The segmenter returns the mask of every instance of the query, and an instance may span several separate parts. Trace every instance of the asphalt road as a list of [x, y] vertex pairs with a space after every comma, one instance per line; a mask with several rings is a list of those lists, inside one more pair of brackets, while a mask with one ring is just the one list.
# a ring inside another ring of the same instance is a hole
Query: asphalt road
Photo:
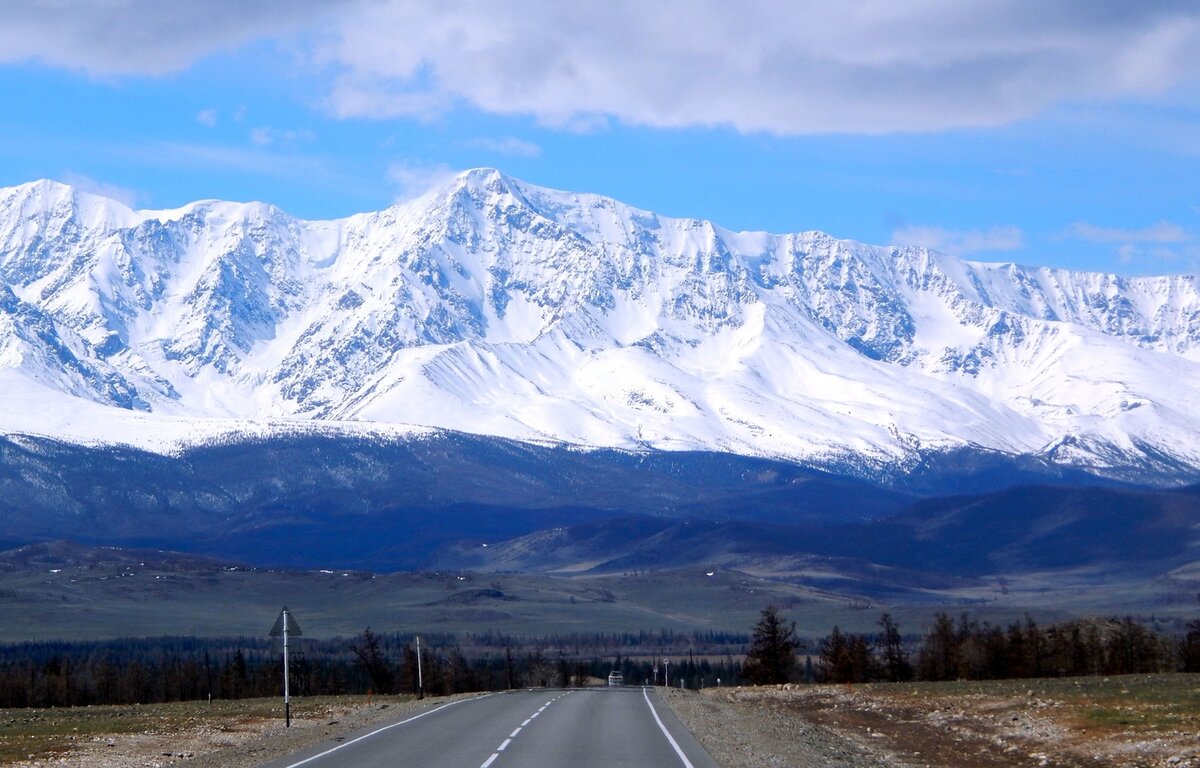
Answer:
[[709, 756], [651, 689], [636, 687], [517, 691], [454, 701], [392, 723], [377, 726], [267, 764], [266, 768], [391, 768], [419, 765], [423, 768], [565, 768], [629, 766], [717, 768]]

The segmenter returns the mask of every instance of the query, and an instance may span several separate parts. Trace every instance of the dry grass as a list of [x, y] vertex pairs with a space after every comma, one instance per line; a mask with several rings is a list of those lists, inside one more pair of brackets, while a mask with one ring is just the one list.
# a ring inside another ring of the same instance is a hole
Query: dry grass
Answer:
[[[1200, 675], [1177, 674], [1074, 679], [791, 687], [786, 690], [774, 688], [715, 689], [703, 692], [704, 708], [691, 707], [706, 717], [682, 717], [704, 743], [704, 719], [739, 719], [748, 742], [771, 744], [771, 732], [754, 733], [763, 722], [795, 720], [866, 749], [886, 764], [970, 768], [1015, 768], [1019, 766], [1117, 766], [1133, 768], [1200, 768]], [[788, 744], [781, 744], [771, 765], [791, 765]], [[727, 768], [758, 763], [734, 759], [725, 761]]]
[[251, 754], [263, 750], [257, 743], [272, 733], [281, 744], [302, 741], [308, 733], [323, 738], [326, 728], [343, 723], [358, 725], [366, 713], [386, 716], [408, 701], [392, 697], [384, 701], [361, 696], [300, 698], [293, 702], [293, 728], [285, 733], [280, 698], [225, 701], [27, 710], [18, 709], [0, 710], [0, 765], [15, 766], [46, 763], [83, 766], [166, 765], [211, 756], [231, 748]]
[[[1155, 675], [1074, 679], [769, 688], [710, 689], [698, 695], [672, 691], [667, 698], [688, 727], [726, 768], [749, 766], [935, 766], [939, 768], [1015, 768], [1019, 766], [1128, 766], [1132, 768], [1200, 768], [1200, 675]], [[94, 768], [187, 765], [199, 768], [240, 768], [254, 765], [412, 709], [438, 702], [358, 697], [299, 698], [294, 705], [294, 728], [283, 729], [280, 699], [178, 703], [142, 706], [0, 711], [0, 765], [14, 767], [56, 765]]]

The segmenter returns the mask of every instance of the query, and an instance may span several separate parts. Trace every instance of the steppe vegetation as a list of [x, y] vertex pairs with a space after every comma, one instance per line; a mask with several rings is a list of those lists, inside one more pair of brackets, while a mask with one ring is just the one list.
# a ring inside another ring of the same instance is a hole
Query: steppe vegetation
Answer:
[[[1029, 680], [835, 684], [708, 688], [701, 691], [659, 689], [683, 722], [725, 768], [812, 766], [930, 766], [936, 768], [983, 768], [1117, 766], [1135, 768], [1193, 768], [1200, 765], [1200, 674], [1171, 674]], [[127, 706], [0, 710], [0, 765], [19, 767], [53, 765], [105, 768], [186, 765], [202, 768], [248, 768], [311, 744], [338, 738], [355, 729], [439, 702], [438, 698], [418, 702], [407, 696], [299, 697], [294, 706], [293, 728], [284, 729], [279, 698]]]
[[676, 712], [721, 765], [743, 768], [850, 765], [861, 766], [929, 766], [935, 768], [997, 768], [1110, 766], [1124, 768], [1187, 768], [1200, 765], [1200, 674], [1168, 674], [1024, 680], [805, 685], [710, 689], [694, 694], [672, 692], [669, 699]]

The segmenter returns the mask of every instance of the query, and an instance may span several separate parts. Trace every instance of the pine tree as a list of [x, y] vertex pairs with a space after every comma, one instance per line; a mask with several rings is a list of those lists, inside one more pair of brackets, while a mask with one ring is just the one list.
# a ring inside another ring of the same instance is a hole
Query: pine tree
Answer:
[[795, 635], [795, 624], [785, 625], [775, 606], [769, 606], [762, 611], [760, 619], [753, 632], [752, 642], [742, 672], [742, 677], [755, 685], [788, 683], [795, 667], [795, 653], [804, 646]]
[[823, 669], [823, 679], [830, 682], [839, 683], [849, 681], [849, 645], [847, 637], [841, 630], [839, 626], [835, 625], [828, 636], [821, 640], [820, 645], [821, 664]]

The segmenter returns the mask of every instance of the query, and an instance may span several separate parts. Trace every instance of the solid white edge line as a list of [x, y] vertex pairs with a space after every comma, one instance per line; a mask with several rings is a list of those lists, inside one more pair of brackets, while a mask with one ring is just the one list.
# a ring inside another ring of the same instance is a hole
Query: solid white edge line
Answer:
[[469, 701], [474, 701], [494, 695], [489, 693], [481, 696], [450, 702], [399, 722], [390, 724], [348, 741], [342, 743], [325, 751], [286, 766], [286, 768], [297, 768], [334, 752], [382, 732], [411, 722], [449, 707]]
[[668, 731], [658, 714], [648, 695], [648, 689], [643, 686], [643, 691], [644, 697], [657, 724], [667, 739], [686, 768], [694, 768], [676, 741]]

